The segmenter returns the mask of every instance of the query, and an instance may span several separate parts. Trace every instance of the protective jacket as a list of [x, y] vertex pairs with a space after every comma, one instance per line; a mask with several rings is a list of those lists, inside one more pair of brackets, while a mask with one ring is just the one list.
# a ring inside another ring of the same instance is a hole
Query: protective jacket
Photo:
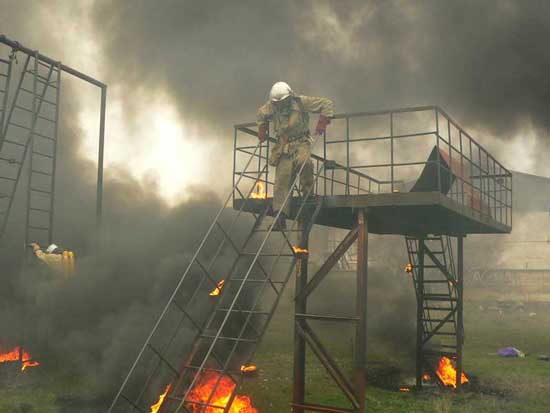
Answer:
[[271, 121], [272, 131], [277, 138], [285, 137], [290, 141], [296, 140], [309, 135], [309, 113], [319, 113], [329, 118], [334, 117], [334, 105], [333, 101], [327, 98], [305, 96], [302, 95], [298, 96], [290, 96], [291, 104], [285, 107], [280, 109], [273, 103], [269, 101], [259, 108], [257, 115], [257, 122], [258, 126], [265, 125]]

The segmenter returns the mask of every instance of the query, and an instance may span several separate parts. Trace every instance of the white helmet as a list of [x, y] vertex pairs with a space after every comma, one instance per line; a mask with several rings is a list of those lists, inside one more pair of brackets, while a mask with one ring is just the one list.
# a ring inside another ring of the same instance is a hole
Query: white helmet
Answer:
[[290, 86], [285, 82], [279, 81], [274, 84], [271, 89], [269, 97], [271, 101], [277, 102], [282, 100], [293, 94], [293, 92]]
[[55, 250], [59, 248], [56, 244], [51, 244], [46, 250], [47, 253], [50, 254], [54, 252]]

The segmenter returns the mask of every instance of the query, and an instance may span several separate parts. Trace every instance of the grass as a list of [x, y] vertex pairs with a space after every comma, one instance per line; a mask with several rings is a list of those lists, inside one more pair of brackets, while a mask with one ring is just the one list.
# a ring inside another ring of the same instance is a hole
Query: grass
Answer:
[[[367, 389], [366, 402], [368, 412], [432, 412], [436, 413], [469, 412], [534, 412], [546, 413], [550, 410], [547, 392], [550, 388], [550, 362], [539, 361], [536, 356], [541, 353], [550, 353], [550, 305], [538, 308], [536, 317], [529, 317], [529, 309], [523, 312], [515, 311], [504, 312], [501, 316], [497, 311], [482, 311], [479, 307], [480, 303], [486, 307], [487, 295], [477, 290], [465, 303], [466, 343], [464, 349], [464, 365], [466, 373], [479, 383], [484, 392], [466, 390], [460, 393], [429, 390], [418, 393], [405, 393], [369, 385]], [[254, 404], [261, 413], [289, 412], [292, 393], [292, 351], [293, 333], [291, 321], [291, 303], [289, 290], [281, 305], [256, 356], [255, 363], [261, 368], [257, 376], [246, 380], [241, 392], [251, 395]], [[54, 366], [44, 366], [20, 375], [13, 381], [0, 383], [0, 413], [88, 413], [105, 411], [76, 405], [63, 407], [59, 402], [59, 398], [70, 399], [86, 393], [78, 377]], [[308, 354], [307, 377], [307, 401], [323, 404], [345, 405], [344, 398], [312, 354]], [[414, 364], [409, 348], [397, 353], [385, 351], [384, 345], [371, 340], [369, 344], [369, 362], [400, 366], [406, 375], [412, 376]], [[351, 360], [345, 356], [350, 350], [348, 341], [341, 345], [339, 330], [328, 330], [324, 337], [328, 346], [333, 350], [345, 370], [351, 373]], [[527, 357], [522, 359], [504, 359], [496, 356], [496, 349], [511, 344], [527, 353]]]

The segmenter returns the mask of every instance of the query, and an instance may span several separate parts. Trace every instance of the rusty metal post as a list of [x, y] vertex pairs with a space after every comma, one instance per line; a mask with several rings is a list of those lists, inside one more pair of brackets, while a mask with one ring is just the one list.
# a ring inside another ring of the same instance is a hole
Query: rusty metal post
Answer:
[[357, 260], [356, 316], [358, 320], [356, 326], [355, 361], [355, 385], [356, 397], [359, 405], [358, 412], [363, 413], [365, 410], [365, 398], [366, 378], [365, 374], [366, 362], [367, 317], [367, 290], [368, 268], [368, 224], [365, 210], [360, 210], [357, 217], [358, 221]]
[[459, 390], [461, 386], [461, 379], [463, 370], [462, 361], [462, 348], [464, 339], [463, 320], [463, 246], [464, 236], [460, 234], [457, 238], [457, 294], [457, 348], [456, 375], [456, 382], [457, 390]]
[[424, 275], [425, 241], [423, 236], [418, 238], [418, 260], [417, 283], [417, 315], [416, 326], [417, 330], [416, 345], [416, 386], [419, 390], [422, 386], [422, 379], [424, 366], [423, 349], [423, 341], [424, 337], [423, 330], [424, 292]]
[[[305, 254], [300, 254], [296, 268], [295, 299], [295, 321], [294, 344], [294, 372], [293, 395], [293, 413], [304, 413], [303, 405], [305, 401], [305, 391], [306, 343], [304, 337], [299, 333], [305, 329], [301, 325], [305, 323], [305, 319], [297, 315], [302, 315], [307, 313], [307, 295], [301, 293], [306, 289], [308, 281], [308, 269], [309, 253]], [[309, 249], [309, 236], [307, 223], [303, 220], [299, 222], [301, 234], [301, 239], [298, 244], [300, 248]]]

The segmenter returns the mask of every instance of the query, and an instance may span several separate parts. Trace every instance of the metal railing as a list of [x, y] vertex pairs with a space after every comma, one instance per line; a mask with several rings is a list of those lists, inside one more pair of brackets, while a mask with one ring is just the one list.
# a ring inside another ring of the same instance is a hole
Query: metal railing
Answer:
[[[325, 168], [314, 189], [316, 195], [326, 196], [373, 194], [403, 192], [440, 192], [463, 207], [474, 211], [481, 217], [489, 218], [508, 226], [512, 226], [512, 174], [483, 147], [477, 142], [445, 112], [435, 105], [409, 108], [369, 112], [339, 114], [334, 117], [318, 150], [311, 155], [317, 171], [320, 163], [324, 163]], [[258, 197], [269, 197], [273, 191], [275, 167], [268, 165], [270, 150], [276, 140], [271, 137], [261, 145], [250, 170], [243, 169], [242, 164], [256, 146], [257, 130], [255, 123], [235, 124], [234, 137], [234, 164], [233, 177], [243, 174], [244, 180], [257, 179], [257, 171], [262, 171]], [[239, 199], [239, 194], [235, 192], [234, 197]]]

